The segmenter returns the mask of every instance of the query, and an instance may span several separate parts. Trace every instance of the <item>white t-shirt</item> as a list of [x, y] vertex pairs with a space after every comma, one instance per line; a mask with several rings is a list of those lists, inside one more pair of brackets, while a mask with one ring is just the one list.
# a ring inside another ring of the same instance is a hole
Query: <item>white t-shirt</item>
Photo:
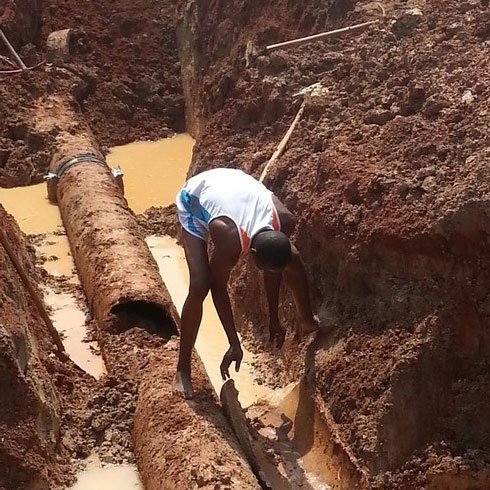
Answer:
[[180, 224], [190, 233], [204, 240], [208, 239], [209, 222], [219, 217], [227, 217], [235, 223], [240, 238], [242, 249], [242, 255], [249, 251], [251, 240], [260, 229], [280, 230], [279, 216], [272, 200], [272, 192], [254, 178], [240, 170], [224, 168], [218, 168], [203, 172], [189, 179], [178, 194], [176, 200]]

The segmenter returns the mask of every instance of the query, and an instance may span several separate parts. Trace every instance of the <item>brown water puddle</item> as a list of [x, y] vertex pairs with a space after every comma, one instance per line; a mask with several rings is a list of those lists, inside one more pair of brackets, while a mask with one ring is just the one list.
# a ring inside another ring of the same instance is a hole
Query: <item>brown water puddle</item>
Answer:
[[77, 476], [77, 482], [69, 490], [96, 490], [100, 489], [109, 490], [143, 490], [143, 486], [136, 468], [134, 465], [113, 465], [103, 467], [98, 459], [94, 454], [91, 457], [87, 458], [86, 463], [87, 467]]
[[327, 490], [334, 488], [325, 482], [338, 486], [341, 476], [337, 470], [333, 469], [328, 449], [331, 445], [323, 418], [316, 408], [315, 403], [307, 391], [306, 386], [303, 381], [298, 384], [292, 384], [280, 390], [270, 399], [261, 401], [247, 410], [247, 414], [253, 428], [252, 440], [265, 479], [274, 490]]
[[61, 335], [62, 341], [68, 355], [78, 366], [96, 378], [99, 378], [105, 371], [105, 367], [101, 355], [96, 353], [97, 349], [97, 342], [84, 342], [86, 331], [85, 327], [86, 319], [86, 314], [81, 310], [76, 298], [72, 293], [66, 292], [56, 293], [52, 288], [46, 288], [43, 293], [45, 303], [51, 307], [50, 317], [55, 327]]
[[49, 203], [45, 184], [38, 184], [27, 187], [21, 187], [6, 189], [0, 187], [0, 202], [9, 213], [13, 215], [23, 232], [27, 234], [39, 234], [52, 232], [56, 231], [61, 224], [60, 214], [57, 206]]
[[49, 234], [45, 235], [40, 243], [35, 245], [36, 251], [46, 259], [43, 264], [43, 268], [51, 275], [55, 277], [70, 277], [69, 282], [72, 284], [80, 284], [76, 272], [71, 253], [69, 242], [66, 235], [56, 234], [58, 235]]
[[166, 206], [172, 204], [178, 191], [185, 181], [186, 176], [191, 159], [195, 140], [185, 133], [174, 137], [154, 142], [138, 142], [112, 148], [107, 157], [108, 163], [113, 167], [120, 166], [124, 175], [125, 196], [131, 209], [136, 213], [141, 213], [152, 206]]

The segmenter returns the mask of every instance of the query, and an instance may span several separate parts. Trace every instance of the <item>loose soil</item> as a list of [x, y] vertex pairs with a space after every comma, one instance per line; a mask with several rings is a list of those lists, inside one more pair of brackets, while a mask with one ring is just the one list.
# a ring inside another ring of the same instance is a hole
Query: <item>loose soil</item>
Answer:
[[[53, 488], [70, 482], [70, 450], [60, 444], [62, 437], [69, 437], [70, 431], [76, 431], [74, 420], [79, 412], [80, 400], [87, 396], [91, 388], [90, 377], [78, 371], [72, 362], [61, 363], [54, 354], [54, 343], [49, 332], [3, 248], [0, 248], [0, 305], [2, 322], [1, 337], [2, 372], [1, 379], [4, 404], [0, 405], [1, 455], [0, 487], [8, 489], [35, 488]], [[0, 207], [0, 224], [14, 253], [19, 259], [40, 295], [37, 285], [40, 275], [35, 266], [34, 251], [11, 217]]]

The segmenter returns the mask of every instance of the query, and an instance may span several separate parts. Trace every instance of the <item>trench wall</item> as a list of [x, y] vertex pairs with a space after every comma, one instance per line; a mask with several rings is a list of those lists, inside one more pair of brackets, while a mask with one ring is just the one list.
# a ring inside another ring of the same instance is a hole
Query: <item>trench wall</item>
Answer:
[[[0, 247], [0, 388], [2, 395], [0, 406], [0, 486], [8, 490], [27, 489], [48, 489], [56, 448], [59, 439], [61, 412], [60, 400], [55, 390], [51, 375], [47, 369], [47, 357], [54, 349], [50, 336], [43, 322], [4, 249]], [[35, 281], [36, 276], [32, 253], [24, 236], [13, 219], [0, 204], [0, 227], [7, 237], [8, 241], [30, 277]]]
[[[382, 27], [358, 36], [265, 55], [259, 50], [266, 44], [370, 20], [377, 14], [362, 2], [306, 2], [299, 12], [287, 2], [281, 2], [273, 15], [268, 3], [254, 6], [243, 0], [226, 6], [234, 13], [215, 11], [214, 24], [201, 22], [213, 9], [200, 2], [189, 2], [183, 58], [189, 60], [183, 79], [185, 93], [193, 93], [188, 120], [199, 136], [189, 175], [218, 166], [238, 167], [257, 177], [293, 119], [300, 103], [293, 93], [320, 81], [329, 92], [310, 101], [288, 147], [265, 183], [299, 218], [294, 239], [305, 261], [311, 281], [313, 304], [326, 330], [309, 350], [287, 338], [283, 362], [266, 345], [267, 310], [260, 275], [251, 263], [243, 262], [233, 275], [234, 312], [242, 333], [257, 351], [268, 351], [268, 367], [263, 377], [271, 384], [290, 381], [305, 371], [342, 436], [362, 465], [370, 471], [373, 488], [425, 488], [430, 469], [456, 458], [455, 466], [470, 464], [470, 474], [454, 482], [454, 488], [465, 488], [473, 482], [483, 485], [482, 475], [469, 462], [488, 452], [490, 441], [483, 435], [488, 419], [482, 412], [489, 363], [488, 320], [489, 227], [488, 212], [488, 121], [484, 117], [488, 95], [488, 58], [485, 53], [490, 17], [485, 5], [449, 2], [426, 9], [415, 3], [383, 2], [388, 19]], [[281, 320], [292, 330], [297, 320], [291, 296], [284, 289], [281, 299]], [[419, 8], [417, 20], [408, 21], [408, 8]], [[222, 45], [213, 36], [228, 32], [227, 42]], [[442, 62], [451, 51], [451, 69]], [[463, 13], [470, 24], [459, 24]], [[460, 26], [451, 33], [447, 25]]]

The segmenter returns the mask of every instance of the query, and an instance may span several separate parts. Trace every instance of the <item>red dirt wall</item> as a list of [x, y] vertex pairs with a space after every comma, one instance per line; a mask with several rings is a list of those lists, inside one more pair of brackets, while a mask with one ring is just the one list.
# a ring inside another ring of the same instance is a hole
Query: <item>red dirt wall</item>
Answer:
[[[478, 488], [486, 488], [471, 462], [485, 463], [490, 446], [482, 394], [487, 383], [490, 347], [488, 336], [489, 213], [489, 125], [490, 69], [488, 51], [490, 13], [487, 2], [432, 2], [428, 4], [385, 2], [387, 22], [360, 35], [261, 56], [260, 51], [267, 44], [302, 35], [363, 22], [380, 16], [379, 8], [368, 2], [309, 2], [296, 7], [288, 2], [273, 5], [238, 1], [221, 10], [199, 1], [187, 18], [190, 37], [182, 46], [191, 62], [183, 79], [185, 93], [195, 93], [188, 119], [201, 137], [195, 148], [191, 173], [219, 166], [240, 167], [257, 177], [291, 122], [301, 102], [294, 93], [319, 81], [329, 92], [310, 101], [286, 151], [265, 182], [300, 219], [294, 239], [305, 260], [311, 280], [313, 300], [324, 327], [336, 327], [306, 351], [288, 338], [283, 359], [268, 355], [264, 378], [274, 385], [305, 372], [358, 459], [370, 470], [374, 488], [423, 488], [443, 461], [451, 461], [465, 473], [458, 489], [470, 481]], [[259, 283], [258, 272], [250, 263], [237, 270], [234, 283], [235, 311], [239, 325], [251, 344], [264, 350], [267, 315], [262, 291], [248, 286]], [[281, 310], [283, 320], [291, 330], [296, 320], [291, 297], [284, 291]], [[222, 32], [229, 33], [224, 47], [217, 41]], [[216, 19], [212, 23], [194, 22], [205, 17]]]
[[[0, 411], [0, 487], [11, 490], [17, 490], [21, 488], [48, 488], [48, 482], [58, 470], [54, 464], [55, 450], [60, 435], [61, 415], [60, 400], [47, 369], [46, 357], [54, 350], [48, 332], [4, 249], [0, 246], [0, 370], [0, 390], [2, 394]], [[0, 228], [4, 231], [13, 250], [33, 279], [36, 278], [31, 254], [26, 241], [14, 220], [0, 207]]]

